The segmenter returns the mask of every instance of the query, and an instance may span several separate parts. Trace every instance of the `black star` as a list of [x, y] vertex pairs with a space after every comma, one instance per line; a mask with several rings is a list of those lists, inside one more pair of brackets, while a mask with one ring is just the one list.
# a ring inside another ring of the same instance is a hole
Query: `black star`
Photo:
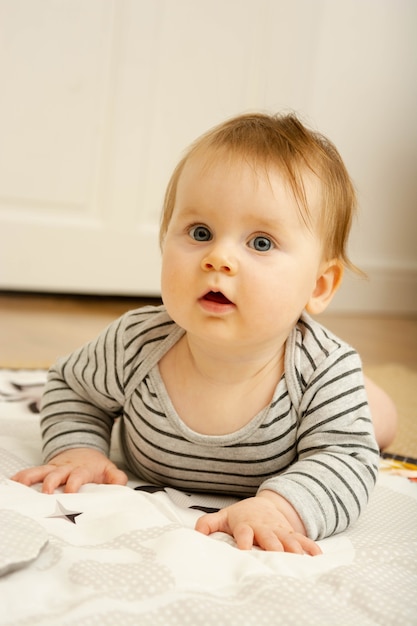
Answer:
[[56, 501], [56, 506], [55, 511], [53, 514], [46, 516], [49, 518], [60, 518], [65, 519], [70, 522], [76, 524], [75, 518], [83, 513], [81, 512], [72, 511], [66, 509], [60, 502]]

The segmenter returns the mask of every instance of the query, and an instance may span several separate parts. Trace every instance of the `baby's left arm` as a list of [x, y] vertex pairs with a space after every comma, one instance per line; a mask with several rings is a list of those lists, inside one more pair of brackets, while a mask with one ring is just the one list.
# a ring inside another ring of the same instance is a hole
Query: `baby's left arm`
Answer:
[[306, 535], [315, 541], [345, 530], [356, 521], [365, 508], [377, 478], [379, 459], [379, 451], [375, 438], [359, 357], [354, 350], [338, 350], [317, 367], [305, 384], [298, 410], [299, 414], [296, 437], [297, 443], [297, 459], [281, 473], [264, 481], [259, 488], [270, 490], [280, 495], [292, 505], [304, 524]]
[[275, 492], [264, 490], [254, 497], [250, 497], [224, 508], [218, 512], [204, 515], [197, 520], [196, 530], [207, 535], [216, 532], [224, 532], [234, 537], [238, 548], [249, 551], [254, 545], [269, 551], [282, 551], [300, 554], [308, 554], [312, 556], [321, 554], [321, 550], [317, 544], [306, 536], [303, 523], [294, 508], [283, 498]]

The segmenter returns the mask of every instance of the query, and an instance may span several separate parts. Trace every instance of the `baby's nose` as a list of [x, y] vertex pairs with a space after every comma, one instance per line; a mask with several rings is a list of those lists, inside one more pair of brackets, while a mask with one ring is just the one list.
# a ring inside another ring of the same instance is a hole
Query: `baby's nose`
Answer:
[[213, 271], [222, 272], [230, 275], [234, 275], [237, 271], [237, 260], [233, 258], [231, 254], [226, 254], [219, 251], [214, 250], [211, 252], [202, 259], [201, 266], [203, 270], [208, 272]]

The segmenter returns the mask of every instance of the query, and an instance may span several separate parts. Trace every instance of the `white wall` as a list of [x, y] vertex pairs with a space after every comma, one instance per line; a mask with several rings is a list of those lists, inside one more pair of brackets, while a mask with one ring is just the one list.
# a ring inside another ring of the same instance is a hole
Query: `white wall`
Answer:
[[[369, 274], [369, 282], [348, 276], [332, 306], [333, 310], [360, 311], [417, 312], [417, 0], [0, 0], [0, 288], [145, 294], [158, 292], [158, 246], [147, 242], [157, 228], [157, 218], [164, 185], [183, 148], [208, 127], [231, 115], [248, 110], [296, 110], [308, 124], [327, 134], [335, 142], [345, 160], [359, 192], [360, 214], [352, 235], [350, 250], [353, 261]], [[104, 252], [117, 237], [120, 250], [109, 259]], [[133, 246], [140, 229], [143, 244]], [[77, 251], [72, 263], [67, 259], [74, 247]], [[94, 234], [97, 253], [90, 253]], [[137, 266], [145, 267], [141, 283]], [[62, 216], [61, 233], [54, 229]]]
[[356, 298], [364, 309], [389, 310], [417, 311], [417, 3], [413, 0], [347, 0], [334, 2], [329, 0], [323, 4], [324, 16], [320, 33], [311, 116], [317, 125], [332, 137], [342, 152], [359, 192], [360, 214], [351, 238], [351, 252], [354, 259], [369, 275], [369, 283], [348, 278], [335, 306], [346, 309], [356, 309]]

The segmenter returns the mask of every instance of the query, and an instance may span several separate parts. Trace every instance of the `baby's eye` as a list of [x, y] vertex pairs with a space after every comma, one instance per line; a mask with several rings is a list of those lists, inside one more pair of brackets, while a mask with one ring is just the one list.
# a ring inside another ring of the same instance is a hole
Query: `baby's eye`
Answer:
[[275, 246], [272, 240], [265, 236], [260, 235], [252, 238], [249, 242], [249, 246], [257, 251], [262, 252], [266, 252], [270, 250]]
[[212, 235], [209, 229], [205, 226], [201, 225], [197, 225], [190, 228], [188, 232], [189, 234], [195, 241], [202, 242], [208, 241], [212, 239]]

